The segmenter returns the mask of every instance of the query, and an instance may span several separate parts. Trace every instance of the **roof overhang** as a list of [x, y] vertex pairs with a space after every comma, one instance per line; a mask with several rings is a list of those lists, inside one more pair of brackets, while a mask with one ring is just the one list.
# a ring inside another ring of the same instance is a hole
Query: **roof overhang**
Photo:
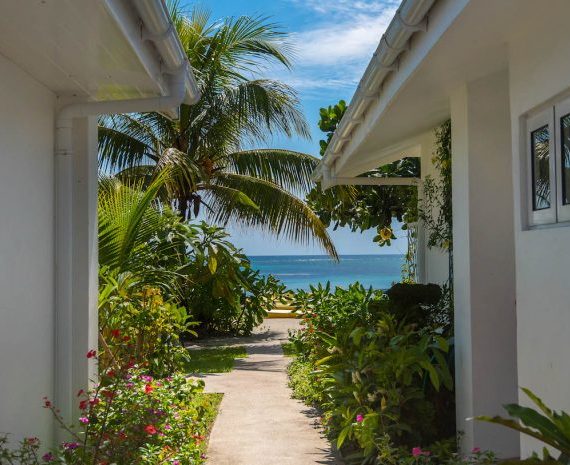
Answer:
[[[148, 98], [163, 96], [168, 90], [168, 75], [187, 62], [186, 56], [173, 27], [163, 0], [53, 0], [23, 1], [1, 0], [0, 31], [0, 53], [13, 62], [61, 98], [85, 101], [99, 101]], [[199, 98], [199, 93], [192, 71], [188, 66], [185, 103], [192, 104]], [[151, 40], [158, 35], [162, 36], [160, 41]]]
[[[324, 165], [340, 177], [355, 176], [393, 160], [394, 153], [412, 157], [416, 140], [450, 117], [450, 96], [461, 86], [495, 72], [508, 69], [508, 43], [521, 34], [532, 33], [534, 21], [536, 26], [536, 0], [435, 0], [423, 18], [427, 23], [426, 31], [415, 31], [408, 39], [407, 44], [395, 60], [396, 66], [380, 80], [371, 78], [378, 59], [374, 56], [348, 109], [337, 129], [315, 175], [318, 180]], [[401, 7], [409, 4], [418, 5], [420, 0], [404, 0]], [[397, 14], [388, 29], [399, 19]]]

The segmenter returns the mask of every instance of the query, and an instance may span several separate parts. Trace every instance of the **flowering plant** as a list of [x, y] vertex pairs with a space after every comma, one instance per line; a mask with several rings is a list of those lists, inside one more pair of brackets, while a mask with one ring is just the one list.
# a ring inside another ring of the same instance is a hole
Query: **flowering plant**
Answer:
[[80, 413], [77, 425], [67, 425], [52, 402], [44, 397], [44, 407], [50, 410], [63, 429], [67, 431], [69, 438], [56, 449], [41, 456], [39, 440], [34, 438], [24, 440], [18, 450], [8, 450], [6, 437], [0, 439], [0, 463], [35, 465], [42, 463], [77, 465], [91, 464], [96, 465], [122, 465], [143, 464], [195, 465], [204, 463], [205, 442], [209, 427], [215, 414], [215, 405], [220, 397], [203, 394], [203, 382], [188, 379], [179, 373], [164, 379], [155, 379], [136, 367], [123, 370], [108, 370], [101, 376], [101, 382], [90, 392], [79, 391], [77, 399]]

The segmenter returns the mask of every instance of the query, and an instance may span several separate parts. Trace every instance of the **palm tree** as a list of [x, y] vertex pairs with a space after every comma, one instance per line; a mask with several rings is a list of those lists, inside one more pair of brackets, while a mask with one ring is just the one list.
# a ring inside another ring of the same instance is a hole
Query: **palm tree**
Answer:
[[162, 194], [184, 218], [198, 215], [201, 210], [213, 221], [225, 225], [230, 222], [255, 228], [304, 243], [315, 240], [331, 255], [336, 258], [336, 250], [322, 222], [299, 196], [312, 187], [310, 175], [319, 161], [315, 157], [294, 151], [273, 149], [243, 149], [267, 143], [277, 134], [309, 138], [309, 130], [295, 91], [280, 81], [260, 78], [260, 73], [270, 65], [279, 65], [288, 71], [292, 53], [283, 30], [263, 17], [247, 17], [231, 18], [212, 23], [207, 12], [196, 8], [186, 17], [174, 4], [172, 10], [173, 19], [202, 93], [202, 99], [193, 106], [182, 105], [179, 120], [173, 121], [158, 113], [109, 116], [101, 119], [99, 135], [101, 168], [131, 179], [151, 179], [165, 167], [176, 166], [179, 174], [173, 182], [168, 182]]

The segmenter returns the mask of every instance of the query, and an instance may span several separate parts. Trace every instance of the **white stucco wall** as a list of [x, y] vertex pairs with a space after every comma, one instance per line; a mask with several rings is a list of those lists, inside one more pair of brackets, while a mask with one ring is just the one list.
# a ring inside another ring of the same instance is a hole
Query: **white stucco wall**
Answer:
[[11, 432], [14, 439], [33, 434], [48, 440], [52, 437], [52, 421], [48, 411], [41, 408], [43, 395], [53, 397], [53, 355], [54, 309], [53, 276], [54, 243], [53, 204], [54, 190], [53, 146], [55, 95], [0, 55], [0, 432]]
[[[517, 294], [518, 358], [519, 385], [530, 388], [554, 408], [570, 411], [570, 359], [568, 355], [570, 326], [570, 224], [531, 230], [526, 229], [526, 217], [525, 186], [521, 180], [525, 176], [524, 166], [521, 162], [524, 156], [525, 132], [522, 131], [525, 113], [541, 105], [570, 88], [570, 30], [567, 26], [567, 19], [570, 14], [570, 3], [558, 0], [551, 3], [552, 8], [541, 9], [541, 18], [533, 31], [524, 31], [510, 42], [510, 95], [512, 119], [513, 163], [514, 175]], [[542, 446], [526, 437], [522, 437], [522, 450], [524, 455]]]
[[502, 457], [516, 457], [519, 451], [518, 435], [504, 428], [480, 422], [466, 421], [469, 416], [501, 414], [503, 404], [515, 401], [517, 397], [516, 323], [515, 304], [515, 255], [513, 235], [513, 200], [510, 188], [512, 182], [510, 122], [508, 91], [508, 74], [505, 70], [466, 84], [457, 90], [451, 98], [452, 137], [454, 266], [457, 414], [457, 428], [464, 433], [462, 450], [469, 451], [473, 446], [495, 451]]

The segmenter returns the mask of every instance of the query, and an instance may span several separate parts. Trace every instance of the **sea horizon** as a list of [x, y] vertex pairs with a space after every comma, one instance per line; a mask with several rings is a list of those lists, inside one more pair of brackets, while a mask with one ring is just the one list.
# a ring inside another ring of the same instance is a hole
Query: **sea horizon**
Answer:
[[332, 287], [340, 287], [347, 288], [349, 284], [358, 281], [366, 287], [372, 287], [376, 289], [388, 289], [392, 284], [401, 280], [401, 271], [404, 260], [404, 254], [346, 254], [340, 255], [340, 262], [335, 262], [329, 255], [300, 254], [298, 255], [250, 255], [252, 267], [257, 270], [263, 275], [272, 275], [276, 277], [290, 289], [309, 289], [310, 285], [325, 284], [330, 281]]

